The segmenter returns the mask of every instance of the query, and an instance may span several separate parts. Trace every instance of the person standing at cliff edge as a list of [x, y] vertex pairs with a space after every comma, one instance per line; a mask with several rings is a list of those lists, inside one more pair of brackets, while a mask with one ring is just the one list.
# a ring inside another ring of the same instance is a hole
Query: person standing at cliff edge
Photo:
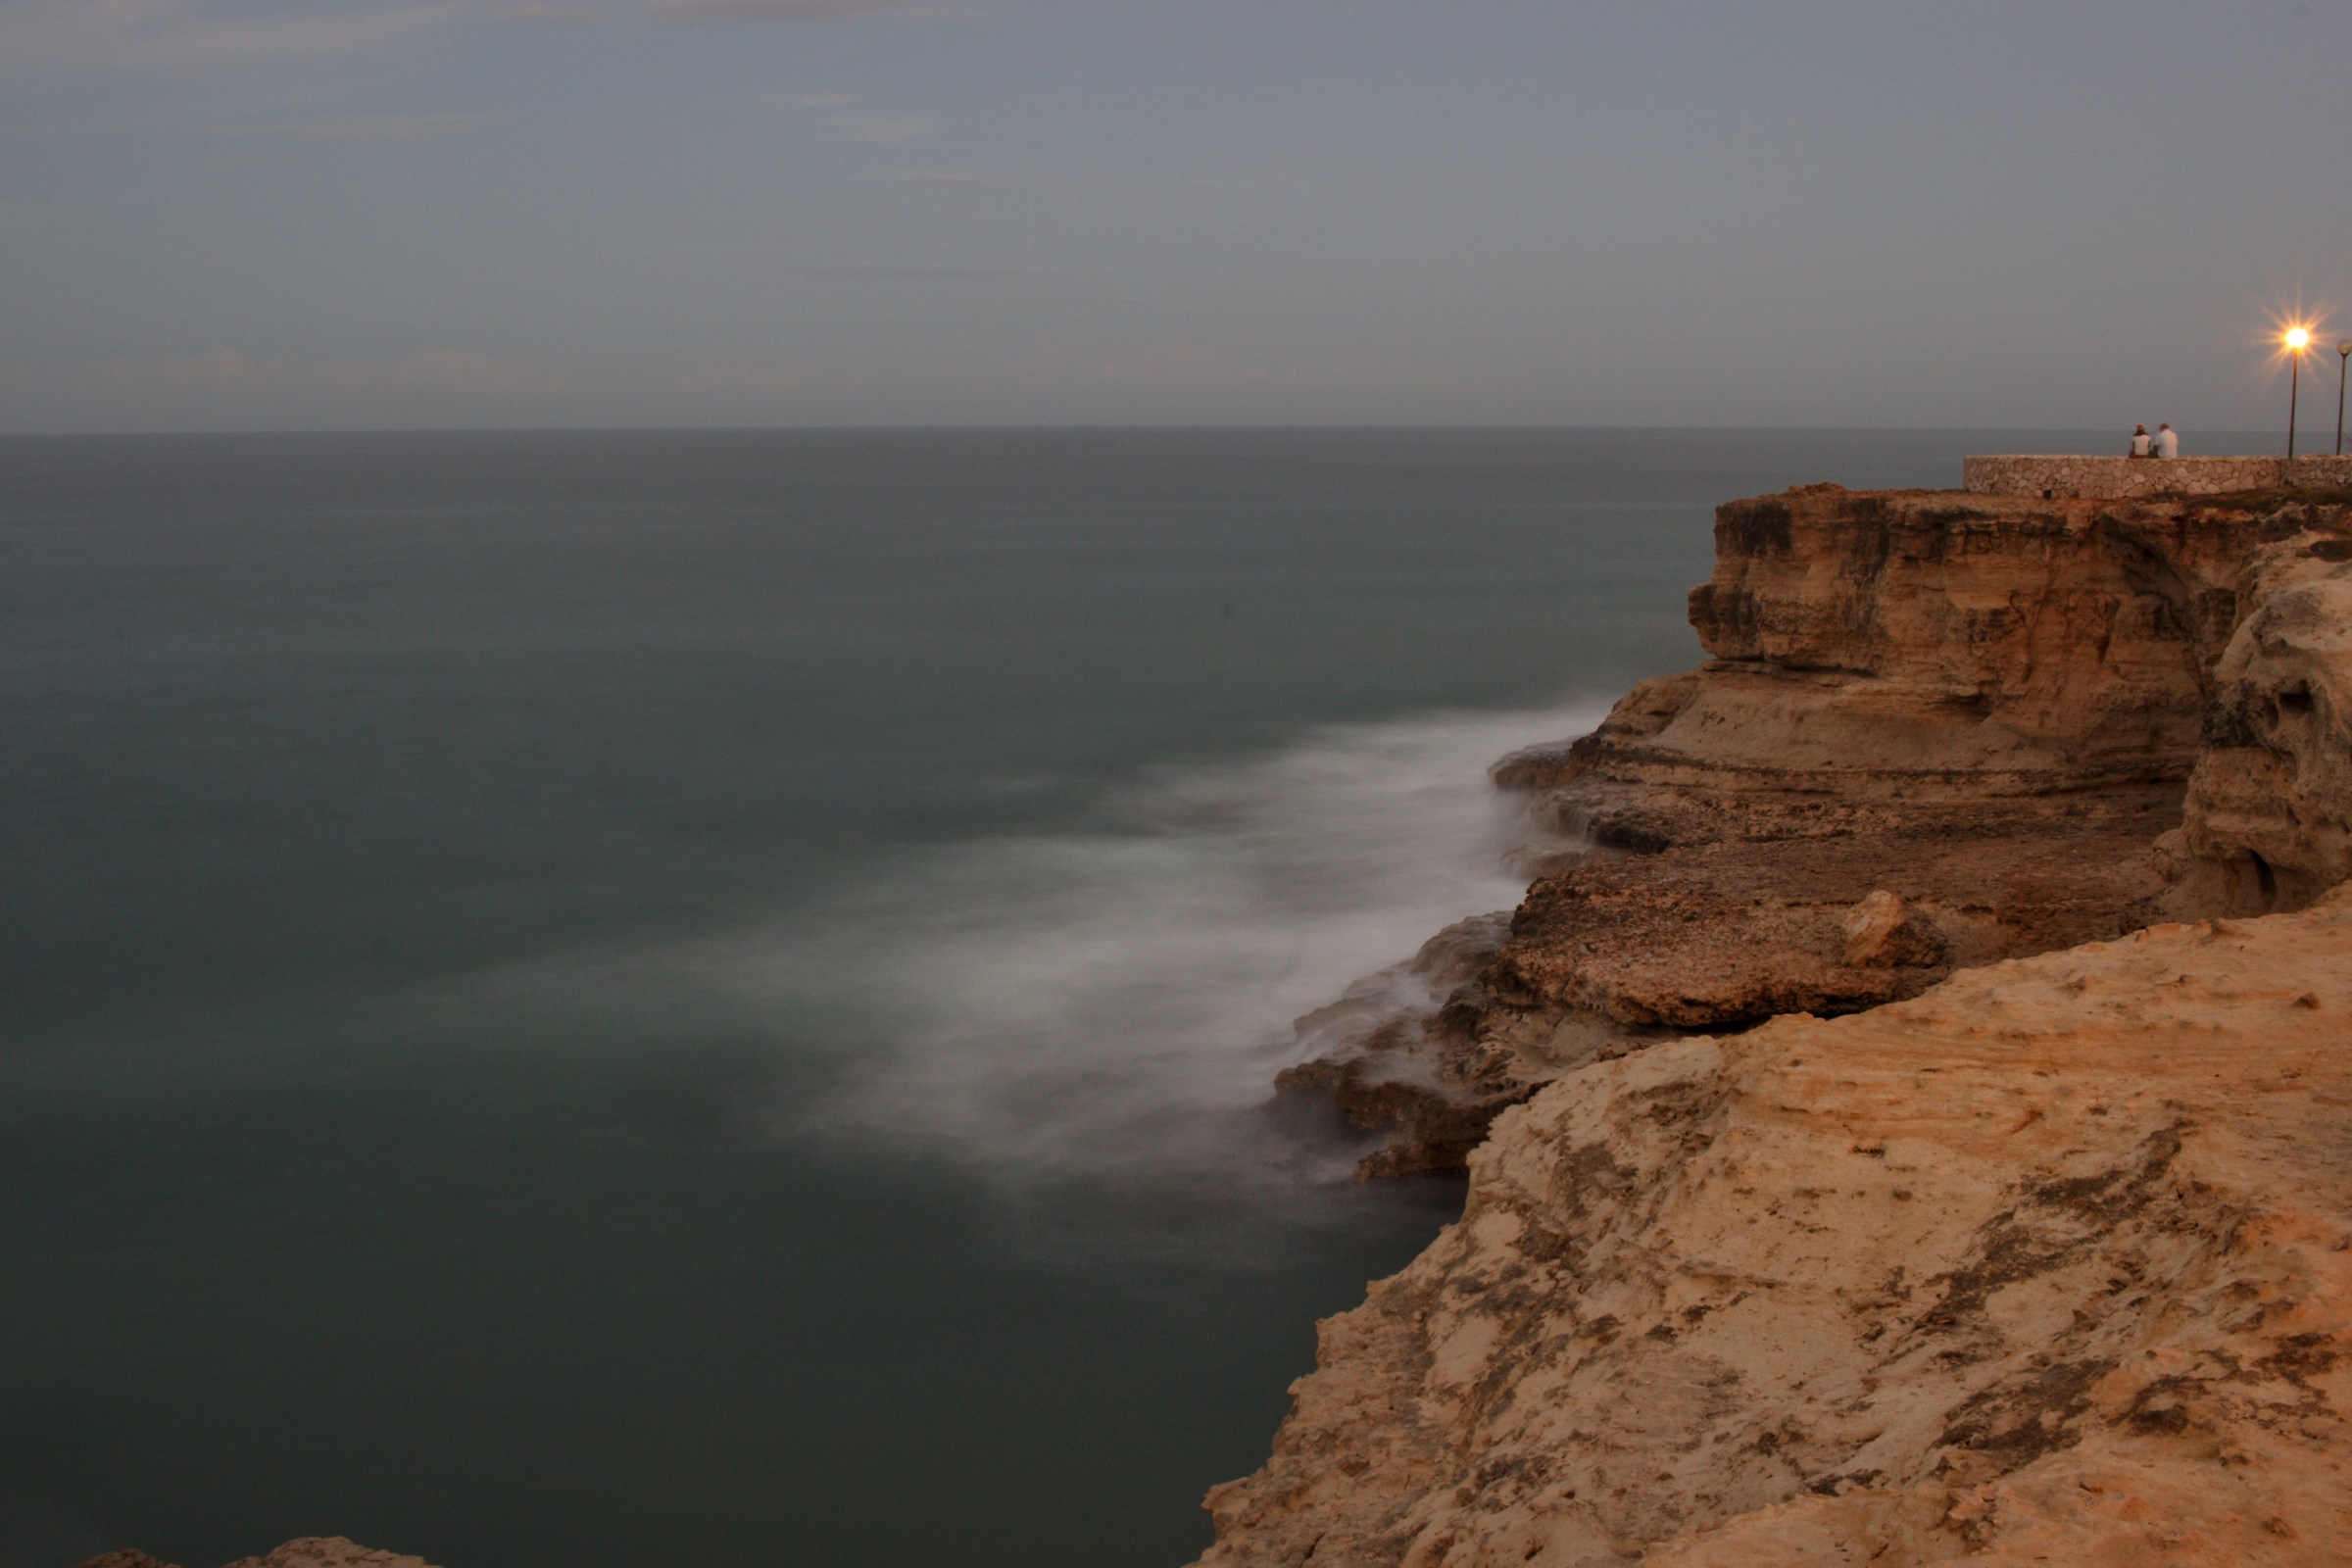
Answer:
[[2144, 459], [2150, 455], [2151, 439], [2143, 422], [2136, 424], [2131, 440], [2130, 457], [2135, 459]]
[[2154, 456], [2160, 459], [2176, 459], [2179, 455], [2179, 435], [2168, 422], [2160, 422], [2154, 441]]

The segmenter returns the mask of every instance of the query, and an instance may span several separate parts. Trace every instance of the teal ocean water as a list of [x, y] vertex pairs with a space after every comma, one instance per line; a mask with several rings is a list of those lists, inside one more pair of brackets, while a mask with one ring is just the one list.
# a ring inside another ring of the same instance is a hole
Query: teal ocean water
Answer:
[[1295, 1018], [1456, 917], [1510, 905], [1511, 813], [1483, 784], [1494, 756], [1589, 725], [1631, 679], [1694, 661], [1683, 595], [1707, 570], [1714, 503], [1797, 482], [1954, 484], [1963, 452], [2083, 446], [2047, 432], [1269, 432], [398, 435], [0, 441], [0, 1566], [57, 1568], [124, 1544], [201, 1568], [303, 1533], [341, 1533], [462, 1568], [640, 1568], [689, 1562], [1102, 1568], [1180, 1563], [1207, 1543], [1200, 1492], [1257, 1464], [1323, 1316], [1406, 1260], [1459, 1205], [1458, 1186], [1349, 1184], [1345, 1151], [1286, 1132], [1264, 1109]]

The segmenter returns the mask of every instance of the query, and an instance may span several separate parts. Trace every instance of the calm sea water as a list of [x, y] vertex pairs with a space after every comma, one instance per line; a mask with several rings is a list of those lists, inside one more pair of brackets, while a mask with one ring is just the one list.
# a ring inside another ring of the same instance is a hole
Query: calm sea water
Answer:
[[1348, 1184], [1345, 1154], [1270, 1126], [1262, 1107], [1295, 1017], [1457, 916], [1510, 905], [1511, 819], [1481, 774], [1499, 752], [1586, 727], [1629, 680], [1693, 660], [1682, 598], [1707, 570], [1713, 503], [1800, 481], [1948, 485], [1965, 451], [2082, 446], [2048, 433], [1447, 432], [410, 435], [0, 441], [0, 1565], [52, 1568], [126, 1544], [201, 1568], [303, 1533], [342, 1533], [463, 1568], [633, 1568], [689, 1561], [1098, 1568], [1180, 1563], [1207, 1542], [1200, 1491], [1254, 1466], [1312, 1349], [1312, 1323], [1407, 1259], [1459, 1205], [1456, 1186]]

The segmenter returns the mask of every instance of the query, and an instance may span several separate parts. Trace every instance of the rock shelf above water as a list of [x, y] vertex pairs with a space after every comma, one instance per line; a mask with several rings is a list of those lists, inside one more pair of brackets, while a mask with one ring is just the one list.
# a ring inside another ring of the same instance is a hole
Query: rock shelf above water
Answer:
[[2352, 501], [2271, 494], [2147, 502], [2054, 502], [1922, 491], [1868, 493], [1815, 485], [1720, 508], [1714, 575], [1690, 594], [1690, 617], [1710, 662], [1636, 687], [1593, 734], [1504, 760], [1496, 781], [1527, 794], [1534, 818], [1586, 848], [1550, 857], [1516, 912], [1485, 924], [1486, 952], [1447, 945], [1445, 993], [1411, 1015], [1313, 1020], [1314, 1056], [1282, 1078], [1291, 1093], [1329, 1094], [1357, 1128], [1393, 1134], [1368, 1175], [1457, 1168], [1494, 1114], [1563, 1073], [1679, 1032], [1744, 1028], [1784, 1012], [1846, 1013], [1915, 995], [1960, 968], [2118, 935], [2161, 918], [2298, 907], [2352, 870], [2352, 667], [2337, 628], [2352, 624]]
[[1364, 1027], [1287, 1078], [1396, 1137], [1373, 1173], [1468, 1165], [1465, 1216], [1356, 1310], [1330, 1320], [1264, 1470], [1212, 1493], [1213, 1568], [1335, 1561], [1352, 1568], [1618, 1564], [2334, 1563], [2352, 1527], [2346, 1336], [2352, 1329], [2352, 494], [2302, 489], [2151, 500], [1814, 488], [1722, 507], [1715, 574], [1690, 599], [1707, 664], [1637, 687], [1593, 735], [1504, 760], [1496, 778], [1587, 849], [1555, 858], [1506, 922], [1465, 923], [1418, 960], [1452, 986], [1440, 1006]]

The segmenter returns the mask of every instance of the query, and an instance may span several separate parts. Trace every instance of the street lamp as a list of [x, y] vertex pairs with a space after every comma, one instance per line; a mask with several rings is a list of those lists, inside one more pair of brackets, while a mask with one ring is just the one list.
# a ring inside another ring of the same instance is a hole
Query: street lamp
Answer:
[[2299, 393], [2299, 368], [2302, 355], [2310, 342], [2310, 333], [2304, 326], [2294, 326], [2285, 333], [2283, 342], [2290, 355], [2290, 415], [2286, 457], [2291, 461], [2294, 456], [2297, 400]]
[[2352, 338], [2339, 340], [2337, 347], [2339, 354], [2339, 401], [2336, 436], [2335, 454], [2340, 457], [2343, 451], [2343, 434], [2345, 404], [2345, 384], [2347, 372], [2352, 370]]

